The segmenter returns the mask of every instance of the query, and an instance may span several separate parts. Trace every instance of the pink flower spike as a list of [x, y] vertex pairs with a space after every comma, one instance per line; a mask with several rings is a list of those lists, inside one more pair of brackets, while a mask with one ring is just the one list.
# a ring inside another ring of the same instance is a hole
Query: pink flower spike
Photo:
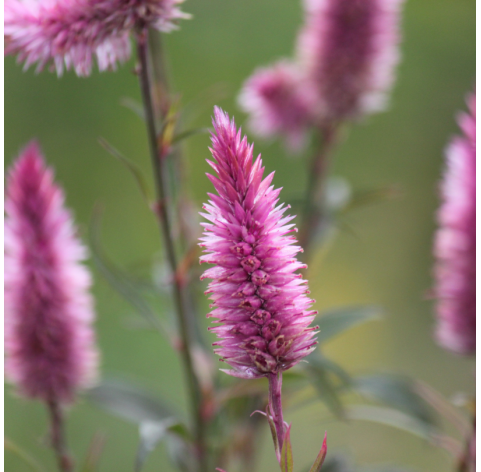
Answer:
[[290, 149], [295, 150], [302, 148], [305, 142], [306, 132], [312, 121], [311, 102], [306, 85], [303, 80], [301, 72], [293, 63], [282, 61], [270, 67], [258, 69], [245, 83], [239, 97], [239, 104], [244, 111], [250, 114], [249, 128], [260, 137], [271, 137], [275, 135], [283, 135]]
[[47, 64], [61, 76], [64, 70], [73, 68], [78, 76], [87, 76], [91, 74], [94, 56], [96, 56], [98, 65], [100, 71], [116, 69], [117, 63], [123, 63], [130, 58], [130, 45], [129, 34], [135, 30], [151, 27], [161, 31], [169, 31], [175, 28], [175, 21], [189, 16], [179, 10], [178, 5], [184, 0], [5, 0], [4, 15], [5, 54], [16, 55], [26, 68], [37, 62], [37, 71], [41, 71]]
[[5, 204], [5, 327], [6, 375], [22, 395], [50, 402], [71, 402], [77, 389], [90, 385], [96, 378], [98, 358], [92, 326], [94, 315], [91, 296], [88, 291], [91, 284], [91, 277], [86, 267], [80, 263], [86, 256], [86, 249], [77, 238], [71, 215], [64, 207], [64, 194], [53, 180], [53, 172], [46, 167], [37, 144], [33, 143], [23, 150], [9, 172]]
[[435, 280], [434, 295], [437, 299], [436, 310], [437, 317], [436, 338], [440, 345], [459, 354], [474, 354], [476, 349], [476, 140], [475, 136], [476, 122], [476, 102], [475, 93], [468, 98], [469, 114], [460, 115], [459, 123], [465, 136], [455, 137], [446, 150], [446, 167], [441, 187], [442, 203], [437, 215], [439, 227], [435, 237], [434, 253], [436, 258], [434, 274]]
[[315, 328], [309, 327], [314, 318], [314, 312], [310, 310], [313, 301], [306, 296], [307, 287], [296, 271], [300, 266], [295, 257], [300, 250], [294, 238], [288, 234], [292, 231], [291, 216], [283, 216], [287, 208], [277, 203], [280, 190], [271, 186], [273, 173], [263, 179], [264, 168], [260, 156], [253, 162], [253, 147], [229, 119], [228, 115], [216, 107], [213, 123], [215, 132], [212, 136], [212, 148], [214, 176], [209, 176], [218, 193], [203, 208], [207, 211], [203, 215], [209, 222], [203, 224], [205, 229], [201, 244], [206, 253], [200, 260], [216, 265], [204, 273], [204, 277], [214, 279], [209, 285], [210, 297], [215, 308], [208, 316], [216, 319], [221, 324], [211, 329], [219, 338], [215, 352], [234, 369], [225, 371], [231, 375], [244, 378], [255, 378], [280, 373], [296, 364], [316, 347]]
[[305, 73], [311, 84], [313, 95], [317, 97], [319, 115], [322, 120], [329, 122], [356, 118], [366, 114], [381, 110], [385, 107], [387, 93], [394, 80], [394, 69], [399, 60], [399, 34], [398, 27], [400, 6], [404, 0], [304, 0], [306, 13], [305, 25], [299, 36], [298, 43], [298, 56]]

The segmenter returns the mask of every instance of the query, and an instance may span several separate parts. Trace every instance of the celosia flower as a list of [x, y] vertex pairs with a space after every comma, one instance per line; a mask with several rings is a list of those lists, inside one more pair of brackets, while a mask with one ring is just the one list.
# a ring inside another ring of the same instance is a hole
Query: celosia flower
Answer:
[[280, 190], [271, 186], [273, 172], [263, 180], [264, 169], [259, 155], [253, 163], [253, 146], [248, 144], [226, 113], [216, 107], [211, 152], [216, 162], [207, 161], [214, 168], [215, 176], [208, 175], [219, 195], [209, 194], [211, 200], [204, 207], [207, 213], [203, 214], [211, 223], [203, 223], [205, 230], [201, 245], [208, 254], [201, 257], [201, 262], [216, 264], [202, 275], [213, 280], [207, 290], [215, 308], [208, 316], [214, 318], [221, 325], [210, 328], [220, 339], [215, 350], [233, 369], [225, 372], [238, 377], [253, 378], [281, 372], [293, 366], [313, 350], [316, 343], [314, 328], [308, 327], [317, 313], [309, 309], [314, 301], [306, 296], [307, 290], [306, 283], [296, 271], [306, 266], [296, 260], [296, 255], [302, 248], [295, 246], [296, 238], [286, 235], [293, 231], [292, 216], [283, 216], [287, 208], [277, 203]]
[[312, 119], [310, 98], [307, 93], [308, 89], [303, 82], [303, 77], [296, 65], [283, 60], [271, 67], [258, 69], [246, 82], [239, 97], [239, 103], [243, 110], [250, 114], [250, 120], [249, 127], [258, 135], [262, 137], [270, 137], [277, 134], [284, 135], [289, 147], [294, 150], [301, 148], [305, 140], [306, 131]]
[[188, 16], [179, 10], [178, 5], [184, 0], [5, 0], [4, 32], [6, 39], [6, 53], [18, 55], [18, 60], [24, 62], [26, 68], [37, 62], [37, 72], [50, 63], [60, 76], [64, 69], [74, 69], [79, 76], [88, 76], [92, 72], [93, 56], [97, 57], [99, 70], [115, 69], [118, 62], [125, 62], [130, 56], [129, 32], [151, 27], [161, 31], [170, 31], [175, 25], [175, 20]]
[[306, 20], [298, 42], [298, 57], [311, 85], [316, 101], [320, 118], [325, 121], [332, 122], [355, 118], [361, 115], [382, 109], [386, 100], [386, 93], [392, 84], [394, 76], [393, 70], [399, 59], [398, 43], [399, 39], [398, 25], [401, 0], [305, 0]]
[[461, 354], [474, 354], [476, 346], [476, 198], [476, 142], [475, 133], [476, 127], [475, 94], [468, 99], [470, 114], [463, 114], [458, 121], [465, 135], [453, 139], [446, 152], [446, 168], [441, 188], [443, 201], [438, 214], [439, 228], [436, 235], [434, 252], [437, 260], [435, 268], [436, 284], [434, 294], [437, 299], [437, 319], [436, 338], [441, 346]]
[[72, 400], [76, 390], [89, 384], [96, 377], [97, 355], [91, 324], [94, 316], [91, 297], [88, 291], [91, 283], [90, 273], [80, 262], [86, 257], [86, 250], [77, 238], [71, 215], [64, 207], [64, 197], [60, 188], [55, 185], [52, 171], [46, 168], [37, 144], [30, 144], [21, 154], [10, 171], [7, 181], [5, 235], [5, 325], [6, 375], [17, 387], [20, 393], [30, 398], [37, 398], [45, 401], [68, 402]]

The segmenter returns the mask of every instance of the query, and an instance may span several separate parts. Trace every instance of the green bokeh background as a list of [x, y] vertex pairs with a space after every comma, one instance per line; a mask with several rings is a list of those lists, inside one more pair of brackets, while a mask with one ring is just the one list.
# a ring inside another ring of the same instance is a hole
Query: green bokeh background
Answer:
[[[475, 62], [475, 0], [408, 0], [403, 17], [402, 61], [389, 110], [353, 127], [337, 153], [333, 173], [348, 179], [357, 190], [395, 183], [403, 188], [403, 198], [373, 205], [352, 213], [347, 220], [350, 231], [342, 229], [325, 260], [316, 259], [310, 267], [309, 284], [319, 310], [350, 303], [377, 303], [386, 308], [386, 320], [359, 327], [329, 343], [326, 352], [349, 371], [359, 373], [389, 369], [425, 380], [449, 397], [462, 390], [472, 393], [474, 363], [441, 350], [432, 342], [432, 303], [425, 298], [431, 283], [431, 247], [439, 179], [446, 142], [457, 130], [454, 115], [464, 107], [465, 94], [474, 86]], [[103, 136], [149, 172], [145, 130], [139, 118], [119, 104], [122, 97], [140, 98], [132, 61], [115, 73], [94, 74], [88, 79], [80, 79], [70, 72], [61, 79], [50, 73], [23, 72], [12, 58], [5, 59], [5, 151], [7, 167], [22, 145], [35, 136], [41, 143], [49, 163], [53, 166], [85, 235], [95, 202], [103, 203], [103, 242], [112, 258], [127, 266], [146, 261], [159, 251], [158, 229], [131, 176], [98, 145], [98, 137]], [[291, 54], [302, 16], [300, 0], [188, 0], [183, 8], [195, 17], [182, 23], [180, 30], [165, 36], [173, 85], [185, 105], [198, 98], [194, 126], [209, 126], [214, 103], [234, 114], [241, 125], [246, 117], [238, 111], [235, 98], [242, 82], [257, 67]], [[314, 459], [326, 428], [329, 436], [329, 451], [347, 451], [360, 463], [399, 463], [420, 471], [446, 472], [453, 469], [450, 457], [404, 432], [368, 423], [345, 424], [326, 422], [327, 413], [321, 403], [286, 412], [286, 419], [293, 422], [293, 447], [298, 470]], [[94, 291], [98, 315], [97, 328], [104, 374], [118, 374], [139, 381], [177, 407], [186, 409], [183, 380], [179, 362], [170, 348], [154, 332], [130, 329], [126, 321], [133, 313], [96, 272]], [[76, 457], [82, 456], [96, 430], [108, 435], [100, 470], [107, 472], [130, 471], [137, 443], [137, 428], [82, 401], [70, 411], [68, 430]], [[44, 407], [15, 398], [10, 387], [6, 387], [6, 435], [41, 461], [49, 471], [54, 469], [50, 453], [44, 446], [46, 423]], [[283, 186], [284, 200], [301, 192], [306, 179], [305, 161], [289, 157], [278, 143], [255, 142], [268, 171], [276, 170], [275, 186]], [[208, 137], [201, 134], [190, 139], [184, 147], [189, 161], [189, 184], [196, 203], [202, 203], [211, 185], [205, 177]], [[277, 468], [266, 428], [258, 470], [274, 472]], [[150, 457], [144, 471], [172, 472], [162, 445]], [[6, 471], [25, 472], [31, 470], [11, 453], [6, 452]]]

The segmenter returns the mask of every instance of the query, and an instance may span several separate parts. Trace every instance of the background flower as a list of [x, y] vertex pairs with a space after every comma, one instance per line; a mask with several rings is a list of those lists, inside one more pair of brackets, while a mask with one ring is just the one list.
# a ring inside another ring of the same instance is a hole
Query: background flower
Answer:
[[7, 215], [5, 223], [5, 326], [6, 375], [24, 396], [49, 401], [72, 402], [76, 390], [89, 385], [96, 378], [97, 356], [92, 325], [94, 314], [89, 290], [92, 281], [88, 270], [81, 262], [86, 256], [86, 250], [78, 239], [70, 213], [65, 209], [63, 191], [54, 183], [52, 170], [46, 168], [38, 146], [33, 142], [23, 150], [11, 169], [8, 177], [5, 210]]

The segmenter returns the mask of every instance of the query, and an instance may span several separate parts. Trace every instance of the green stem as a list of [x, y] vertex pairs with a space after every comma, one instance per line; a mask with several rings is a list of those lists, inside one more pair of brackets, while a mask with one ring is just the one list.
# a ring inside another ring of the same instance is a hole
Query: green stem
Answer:
[[321, 208], [325, 183], [330, 162], [330, 157], [337, 140], [337, 133], [338, 127], [335, 125], [326, 125], [320, 129], [321, 138], [322, 140], [318, 150], [312, 157], [310, 166], [307, 186], [299, 236], [299, 242], [301, 246], [307, 252], [309, 245], [312, 241], [316, 229], [319, 225], [324, 217], [322, 208]]
[[206, 472], [206, 460], [204, 430], [204, 422], [202, 416], [202, 402], [200, 386], [194, 370], [191, 350], [192, 346], [188, 323], [183, 283], [178, 276], [177, 267], [178, 269], [175, 247], [172, 234], [172, 229], [168, 207], [168, 198], [164, 182], [164, 169], [161, 151], [158, 142], [152, 93], [149, 72], [147, 32], [143, 31], [138, 34], [137, 41], [137, 51], [139, 63], [139, 78], [145, 112], [150, 152], [156, 191], [156, 214], [158, 218], [167, 257], [173, 279], [173, 295], [178, 318], [180, 335], [182, 344], [180, 351], [186, 374], [192, 411], [195, 422], [196, 447], [199, 459], [199, 472]]

